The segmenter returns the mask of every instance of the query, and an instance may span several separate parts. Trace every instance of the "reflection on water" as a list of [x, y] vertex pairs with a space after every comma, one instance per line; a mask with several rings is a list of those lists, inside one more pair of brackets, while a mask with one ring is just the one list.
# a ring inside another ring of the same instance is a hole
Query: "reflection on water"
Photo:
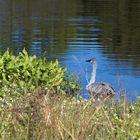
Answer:
[[[0, 0], [0, 50], [2, 51], [9, 47], [16, 53], [25, 47], [30, 53], [39, 56], [45, 53], [47, 58], [52, 59], [56, 58], [60, 60], [61, 64], [67, 66], [69, 71], [75, 72], [80, 75], [82, 85], [85, 86], [87, 83], [87, 74], [89, 75], [91, 71], [91, 66], [83, 61], [92, 57], [96, 57], [98, 62], [97, 81], [106, 81], [112, 84], [116, 90], [120, 89], [128, 91], [128, 95], [132, 100], [138, 95], [140, 95], [140, 41], [140, 1], [118, 0], [119, 1], [110, 0], [103, 1], [93, 0], [42, 0], [38, 1], [34, 0], [15, 0], [11, 1], [7, 0]], [[87, 96], [83, 90], [83, 96]]]

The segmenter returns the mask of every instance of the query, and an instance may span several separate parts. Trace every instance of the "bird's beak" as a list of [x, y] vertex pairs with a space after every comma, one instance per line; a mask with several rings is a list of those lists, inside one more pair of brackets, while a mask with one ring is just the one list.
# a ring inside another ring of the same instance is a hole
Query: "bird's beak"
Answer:
[[91, 62], [91, 59], [87, 60], [85, 61], [87, 62]]

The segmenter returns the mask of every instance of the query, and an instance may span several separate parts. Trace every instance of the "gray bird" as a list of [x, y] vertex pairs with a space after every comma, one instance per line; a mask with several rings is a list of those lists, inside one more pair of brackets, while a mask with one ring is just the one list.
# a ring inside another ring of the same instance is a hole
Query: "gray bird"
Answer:
[[103, 98], [101, 99], [108, 98], [109, 98], [115, 95], [115, 91], [110, 84], [106, 83], [107, 82], [103, 82], [97, 83], [95, 82], [96, 74], [97, 63], [95, 58], [91, 58], [93, 59], [86, 60], [86, 62], [90, 62], [91, 63], [93, 68], [92, 67], [92, 72], [90, 81], [86, 87], [87, 90], [90, 94], [91, 95], [96, 99]]

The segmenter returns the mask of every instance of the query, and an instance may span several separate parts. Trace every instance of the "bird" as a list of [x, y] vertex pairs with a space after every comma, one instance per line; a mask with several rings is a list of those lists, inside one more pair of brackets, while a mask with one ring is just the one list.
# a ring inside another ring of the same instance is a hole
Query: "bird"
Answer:
[[89, 93], [91, 95], [96, 99], [101, 99], [110, 98], [114, 96], [115, 95], [115, 91], [111, 85], [109, 83], [103, 82], [96, 83], [95, 81], [96, 75], [97, 63], [96, 58], [92, 58], [88, 60], [86, 60], [86, 62], [90, 62], [92, 65], [92, 70], [90, 82], [87, 84], [86, 89]]

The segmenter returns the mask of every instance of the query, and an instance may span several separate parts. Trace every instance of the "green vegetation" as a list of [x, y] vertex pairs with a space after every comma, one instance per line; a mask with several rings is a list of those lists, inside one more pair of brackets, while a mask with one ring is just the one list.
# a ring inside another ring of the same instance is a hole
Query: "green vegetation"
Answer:
[[33, 139], [42, 140], [61, 140], [59, 139], [65, 140], [69, 139], [76, 140], [94, 140], [92, 139], [101, 140], [111, 139], [124, 140], [130, 139], [132, 140], [136, 140], [140, 139], [140, 100], [133, 104], [129, 104], [126, 100], [112, 101], [108, 103], [104, 103], [95, 104], [92, 99], [88, 101], [82, 100], [76, 100], [75, 98], [69, 97], [63, 94], [62, 95], [58, 94], [54, 96], [51, 95], [44, 90], [38, 89], [35, 93], [29, 96], [23, 96], [13, 103], [12, 106], [9, 106], [0, 110], [0, 139], [5, 140], [12, 139], [17, 140], [21, 139], [26, 140], [35, 140]]
[[72, 78], [72, 76], [68, 77], [66, 73], [66, 69], [60, 67], [58, 61], [54, 61], [48, 62], [44, 59], [39, 59], [34, 56], [29, 56], [27, 52], [24, 49], [18, 56], [14, 56], [8, 51], [3, 54], [5, 55], [0, 55], [0, 78], [1, 82], [0, 91], [0, 140], [61, 140], [94, 140], [92, 139], [100, 140], [106, 140], [110, 139], [125, 140], [129, 139], [134, 140], [140, 139], [140, 101], [139, 97], [135, 103], [131, 104], [123, 97], [118, 100], [103, 101], [96, 103], [94, 101], [92, 98], [87, 101], [81, 98], [77, 98], [71, 95], [80, 88], [75, 79]]
[[73, 94], [75, 90], [80, 90], [80, 86], [76, 83], [78, 82], [66, 73], [66, 68], [61, 68], [57, 60], [48, 62], [45, 58], [36, 58], [36, 56], [29, 56], [26, 50], [21, 51], [17, 56], [15, 56], [7, 50], [3, 55], [0, 55], [0, 101], [1, 101], [7, 104], [10, 103], [16, 99], [20, 96], [26, 93], [31, 91], [31, 92], [38, 87], [42, 87], [44, 89], [51, 91], [55, 90], [55, 93], [69, 93]]

